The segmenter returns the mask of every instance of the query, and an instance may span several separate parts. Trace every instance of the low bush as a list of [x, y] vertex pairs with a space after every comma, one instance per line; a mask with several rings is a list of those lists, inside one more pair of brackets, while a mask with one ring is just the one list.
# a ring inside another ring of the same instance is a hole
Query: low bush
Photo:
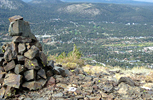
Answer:
[[81, 67], [84, 66], [85, 63], [83, 59], [81, 59], [82, 55], [82, 54], [79, 50], [75, 44], [74, 43], [73, 51], [72, 51], [67, 54], [64, 52], [59, 55], [58, 54], [54, 55], [49, 55], [48, 60], [53, 60], [57, 63], [59, 63], [63, 65], [63, 67], [65, 67], [69, 69], [73, 69], [77, 67]]

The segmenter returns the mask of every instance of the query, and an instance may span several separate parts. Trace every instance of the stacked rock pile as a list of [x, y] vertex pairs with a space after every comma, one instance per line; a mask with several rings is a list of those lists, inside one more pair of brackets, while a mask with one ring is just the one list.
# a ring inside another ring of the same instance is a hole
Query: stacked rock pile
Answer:
[[51, 61], [47, 64], [47, 59], [46, 55], [42, 52], [42, 48], [40, 43], [39, 42], [31, 32], [30, 29], [28, 22], [24, 21], [22, 17], [20, 16], [14, 16], [10, 18], [9, 17], [10, 22], [9, 31], [9, 35], [13, 37], [12, 42], [10, 43], [4, 44], [2, 48], [3, 52], [0, 56], [0, 98], [5, 98], [14, 94], [17, 89], [19, 90], [24, 88], [28, 88], [30, 90], [36, 90], [40, 89], [46, 84], [47, 80], [47, 78], [52, 76], [54, 70], [54, 73], [60, 74], [60, 71], [65, 72], [65, 70], [61, 68], [61, 69], [58, 67], [54, 68], [54, 63], [55, 62]]

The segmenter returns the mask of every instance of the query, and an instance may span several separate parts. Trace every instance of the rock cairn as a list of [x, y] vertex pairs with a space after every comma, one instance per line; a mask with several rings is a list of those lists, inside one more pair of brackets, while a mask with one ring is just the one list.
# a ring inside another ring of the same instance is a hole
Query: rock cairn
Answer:
[[24, 21], [22, 16], [14, 16], [10, 18], [9, 19], [10, 23], [9, 30], [9, 35], [12, 36], [12, 41], [13, 42], [4, 44], [2, 47], [3, 54], [0, 54], [0, 98], [6, 98], [15, 94], [16, 90], [21, 90], [25, 88], [29, 89], [30, 90], [37, 90], [42, 88], [46, 83], [48, 78], [52, 76], [54, 74], [60, 74], [61, 71], [66, 77], [65, 70], [59, 67], [54, 67], [54, 61], [50, 61], [47, 65], [47, 59], [46, 55], [42, 52], [42, 47], [38, 40], [36, 38], [31, 32], [28, 22]]

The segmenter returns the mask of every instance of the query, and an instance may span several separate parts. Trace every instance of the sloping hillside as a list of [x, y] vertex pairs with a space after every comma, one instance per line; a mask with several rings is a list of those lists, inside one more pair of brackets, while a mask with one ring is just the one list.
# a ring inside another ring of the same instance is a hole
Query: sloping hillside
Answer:
[[148, 21], [152, 21], [151, 16], [153, 16], [153, 12], [142, 8], [141, 7], [133, 6], [124, 5], [110, 4], [100, 4], [82, 3], [76, 3], [74, 4], [69, 4], [58, 8], [58, 13], [62, 14], [62, 18], [66, 13], [66, 17], [68, 15], [70, 20], [71, 17], [73, 19], [71, 20], [76, 19], [84, 19], [89, 20], [106, 21], [123, 22], [139, 22]]
[[16, 9], [17, 10], [18, 9], [26, 6], [28, 5], [21, 0], [0, 0], [0, 8], [3, 9], [11, 9], [9, 10]]
[[61, 1], [68, 2], [86, 2], [99, 3], [111, 3], [124, 4], [145, 4], [143, 3], [148, 4], [150, 3], [140, 1], [130, 0], [63, 0]]

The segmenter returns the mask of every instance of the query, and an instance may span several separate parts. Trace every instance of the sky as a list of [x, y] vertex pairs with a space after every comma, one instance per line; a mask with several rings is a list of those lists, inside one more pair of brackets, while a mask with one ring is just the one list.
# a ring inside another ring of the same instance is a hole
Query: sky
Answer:
[[[153, 2], [153, 0], [136, 0], [134, 1], [138, 1], [149, 2]], [[27, 2], [31, 1], [33, 0], [21, 0]]]
[[153, 2], [153, 0], [136, 0], [134, 1], [138, 1], [149, 2]]

